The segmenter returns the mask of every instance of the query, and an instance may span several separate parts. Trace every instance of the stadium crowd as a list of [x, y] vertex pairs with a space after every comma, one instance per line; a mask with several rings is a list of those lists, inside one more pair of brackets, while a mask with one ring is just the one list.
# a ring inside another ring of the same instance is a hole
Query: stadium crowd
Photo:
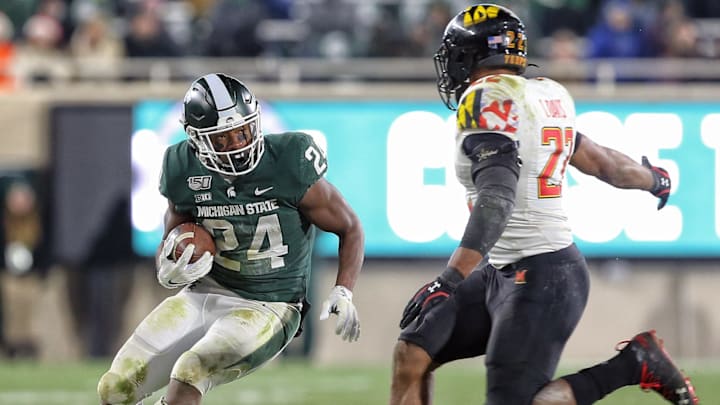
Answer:
[[[171, 57], [303, 57], [342, 58], [367, 57], [428, 57], [437, 49], [436, 41], [452, 11], [472, 3], [464, 0], [76, 0], [5, 0], [0, 3], [0, 72], [5, 72], [5, 81], [11, 66], [27, 61], [64, 56], [93, 59], [92, 69], [112, 69], [121, 58]], [[498, 2], [515, 9], [528, 24], [532, 38], [543, 38], [533, 47], [536, 57], [563, 60], [615, 57], [717, 57], [720, 46], [720, 2], [708, 0], [509, 0]]]

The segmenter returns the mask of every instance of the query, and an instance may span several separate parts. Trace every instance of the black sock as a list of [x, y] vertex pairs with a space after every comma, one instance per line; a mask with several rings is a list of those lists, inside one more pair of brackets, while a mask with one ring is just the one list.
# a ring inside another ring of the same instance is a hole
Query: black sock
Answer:
[[630, 351], [622, 351], [614, 357], [607, 361], [585, 369], [581, 370], [577, 373], [561, 377], [569, 383], [573, 391], [577, 405], [589, 405], [599, 400], [608, 394], [624, 386], [638, 384], [640, 377], [640, 371], [637, 362]]

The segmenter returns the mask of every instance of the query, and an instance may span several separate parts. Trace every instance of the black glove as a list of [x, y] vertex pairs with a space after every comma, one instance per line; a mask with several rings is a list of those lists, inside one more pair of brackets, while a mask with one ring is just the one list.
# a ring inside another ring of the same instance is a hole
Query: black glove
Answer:
[[653, 187], [649, 190], [653, 195], [659, 198], [657, 209], [659, 210], [663, 208], [668, 200], [671, 189], [671, 181], [667, 171], [663, 168], [654, 166], [650, 164], [646, 156], [642, 156], [642, 165], [650, 170], [654, 179]]
[[400, 323], [400, 328], [403, 329], [409, 325], [423, 310], [431, 308], [447, 299], [457, 286], [464, 278], [462, 274], [454, 268], [448, 267], [443, 273], [434, 280], [422, 286], [409, 301], [404, 309]]

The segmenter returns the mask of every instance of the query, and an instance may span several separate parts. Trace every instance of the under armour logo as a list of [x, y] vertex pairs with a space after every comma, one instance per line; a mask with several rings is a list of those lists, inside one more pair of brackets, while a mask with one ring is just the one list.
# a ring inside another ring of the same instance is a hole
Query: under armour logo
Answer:
[[661, 186], [665, 187], [669, 187], [670, 185], [669, 179], [664, 177], [660, 179], [660, 182]]
[[433, 284], [432, 284], [427, 288], [428, 292], [432, 293], [436, 290], [441, 287], [441, 285], [438, 281], [434, 281]]
[[236, 197], [236, 193], [234, 187], [235, 186], [232, 186], [228, 188], [226, 192], [229, 199], [230, 198], [234, 198]]

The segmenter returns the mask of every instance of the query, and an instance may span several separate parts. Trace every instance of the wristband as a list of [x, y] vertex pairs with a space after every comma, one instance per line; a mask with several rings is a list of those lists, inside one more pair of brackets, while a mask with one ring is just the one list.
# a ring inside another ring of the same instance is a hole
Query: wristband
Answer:
[[439, 277], [446, 282], [450, 287], [455, 288], [458, 284], [464, 280], [464, 276], [456, 268], [448, 266]]

